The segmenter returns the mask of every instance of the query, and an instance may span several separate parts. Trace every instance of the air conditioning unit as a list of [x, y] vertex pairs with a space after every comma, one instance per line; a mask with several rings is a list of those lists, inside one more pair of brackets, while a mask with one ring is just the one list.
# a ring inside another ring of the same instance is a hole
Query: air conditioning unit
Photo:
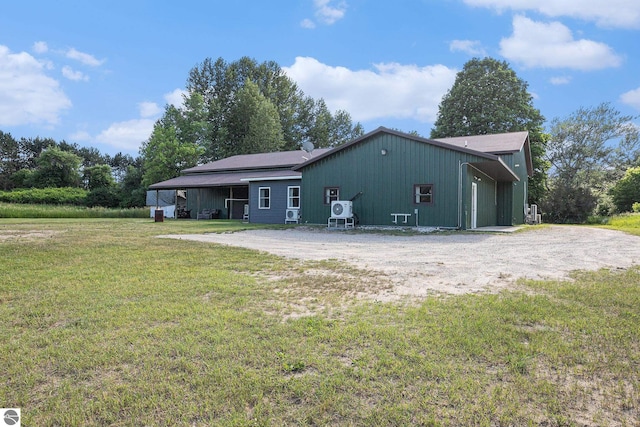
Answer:
[[286, 212], [286, 221], [299, 221], [300, 217], [300, 209], [287, 209]]
[[331, 206], [331, 218], [352, 218], [353, 216], [352, 201], [332, 201]]

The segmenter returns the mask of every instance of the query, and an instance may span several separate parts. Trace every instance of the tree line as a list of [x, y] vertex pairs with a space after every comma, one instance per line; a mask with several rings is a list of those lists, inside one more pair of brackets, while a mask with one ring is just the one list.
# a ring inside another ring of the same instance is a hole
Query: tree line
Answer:
[[[299, 149], [306, 140], [318, 147], [336, 146], [363, 134], [363, 128], [345, 111], [330, 112], [322, 99], [316, 100], [305, 95], [274, 61], [259, 62], [246, 57], [231, 63], [207, 58], [189, 71], [182, 106], [167, 105], [148, 140], [144, 141], [136, 158], [119, 153], [112, 157], [100, 154], [98, 150], [41, 138], [15, 140], [11, 135], [0, 131], [0, 188], [82, 187], [88, 191], [87, 203], [105, 206], [143, 206], [145, 191], [150, 184], [178, 176], [183, 169], [234, 155]], [[551, 119], [548, 131], [543, 128], [545, 118], [535, 106], [526, 82], [519, 78], [507, 62], [488, 58], [474, 58], [466, 63], [443, 98], [430, 137], [437, 138], [521, 131], [529, 131], [534, 174], [529, 183], [529, 202], [539, 204], [547, 220], [554, 222], [583, 222], [592, 214], [606, 215], [632, 210], [635, 202], [640, 207], [640, 149], [638, 127], [632, 123], [637, 117], [623, 115], [606, 102], [592, 107], [583, 107], [566, 117]]]
[[36, 188], [81, 188], [88, 191], [83, 203], [89, 206], [122, 207], [126, 208], [144, 206], [144, 187], [142, 189], [141, 158], [119, 153], [113, 156], [102, 154], [97, 149], [89, 147], [81, 147], [74, 143], [70, 144], [65, 141], [58, 142], [50, 138], [14, 138], [11, 134], [0, 131], [0, 189], [7, 191], [15, 189]]

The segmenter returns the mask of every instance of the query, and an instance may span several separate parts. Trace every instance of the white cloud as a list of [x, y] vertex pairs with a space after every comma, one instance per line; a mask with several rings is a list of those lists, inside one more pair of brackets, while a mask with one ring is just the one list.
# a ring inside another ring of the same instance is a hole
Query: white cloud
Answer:
[[141, 118], [154, 118], [160, 115], [163, 110], [156, 103], [152, 102], [142, 102], [138, 104]]
[[308, 19], [304, 19], [300, 24], [301, 27], [307, 29], [312, 29], [316, 28], [316, 25], [312, 20]]
[[96, 141], [119, 149], [131, 151], [137, 151], [142, 143], [149, 138], [153, 130], [155, 120], [145, 118], [113, 123], [109, 128], [103, 131], [96, 137]]
[[314, 4], [316, 9], [315, 16], [322, 22], [328, 25], [331, 25], [343, 18], [346, 12], [346, 3], [342, 1], [337, 2], [330, 0], [314, 0]]
[[96, 67], [102, 65], [106, 60], [98, 60], [92, 55], [85, 53], [79, 51], [74, 48], [70, 48], [65, 54], [67, 58], [73, 59], [78, 61], [85, 65]]
[[90, 78], [83, 73], [79, 71], [75, 71], [70, 67], [65, 65], [62, 69], [62, 73], [64, 77], [70, 80], [77, 81], [88, 81]]
[[[156, 102], [144, 101], [137, 104], [141, 118], [112, 123], [107, 129], [102, 131], [95, 137], [95, 141], [115, 148], [120, 150], [133, 151], [138, 151], [141, 143], [149, 139], [157, 119], [164, 111]], [[163, 95], [168, 104], [172, 104], [178, 108], [181, 108], [183, 104], [183, 95], [187, 92], [179, 88]]]
[[388, 118], [410, 118], [425, 122], [433, 122], [438, 112], [438, 106], [442, 97], [454, 82], [457, 70], [441, 65], [419, 67], [415, 65], [404, 65], [395, 63], [374, 65], [375, 70], [351, 70], [344, 67], [334, 67], [323, 64], [313, 58], [305, 57], [297, 57], [293, 66], [283, 68], [288, 76], [293, 79], [306, 94], [314, 98], [323, 98], [331, 111], [340, 109], [348, 111], [356, 122]]
[[71, 102], [60, 87], [58, 81], [46, 75], [43, 70], [44, 66], [28, 53], [24, 52], [13, 54], [6, 46], [0, 45], [0, 126], [12, 126], [38, 123], [57, 124], [61, 113], [72, 106]]
[[550, 80], [551, 84], [556, 85], [560, 85], [569, 84], [571, 81], [571, 77], [565, 76], [560, 76], [556, 77], [552, 77]]
[[534, 21], [524, 16], [514, 16], [513, 23], [513, 33], [511, 37], [502, 39], [500, 43], [501, 49], [500, 53], [506, 58], [527, 67], [566, 68], [584, 70], [592, 70], [621, 66], [622, 60], [610, 47], [605, 44], [585, 39], [575, 40], [569, 28], [558, 22], [552, 22], [548, 24]]
[[184, 104], [184, 97], [188, 93], [182, 89], [177, 88], [170, 92], [164, 95], [164, 98], [167, 103], [177, 108], [182, 108]]
[[35, 42], [33, 46], [33, 50], [35, 53], [42, 54], [48, 52], [48, 47], [47, 43], [42, 41], [37, 41], [39, 42]]
[[565, 16], [595, 22], [599, 25], [605, 27], [634, 28], [640, 28], [640, 2], [636, 0], [582, 0], [578, 1], [574, 0], [463, 0], [468, 5], [490, 8], [500, 12], [505, 10], [526, 11], [534, 11], [552, 17], [560, 17]]
[[622, 102], [635, 108], [640, 111], [640, 86], [639, 88], [629, 91], [621, 95], [620, 99]]
[[480, 41], [472, 40], [454, 40], [449, 44], [450, 51], [454, 52], [459, 51], [466, 53], [473, 56], [479, 56], [483, 57], [486, 56], [486, 52], [482, 46]]

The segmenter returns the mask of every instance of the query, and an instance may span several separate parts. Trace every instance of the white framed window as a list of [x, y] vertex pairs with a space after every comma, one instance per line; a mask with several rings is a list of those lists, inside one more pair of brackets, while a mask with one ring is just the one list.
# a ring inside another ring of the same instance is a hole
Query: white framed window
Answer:
[[418, 184], [414, 186], [414, 204], [433, 204], [433, 184]]
[[296, 209], [300, 208], [300, 186], [289, 186], [288, 188], [287, 207], [289, 209]]
[[324, 196], [324, 204], [329, 205], [330, 205], [332, 201], [336, 201], [339, 200], [339, 188], [337, 187], [325, 187]]
[[270, 209], [270, 187], [259, 187], [259, 198], [258, 203], [259, 209]]

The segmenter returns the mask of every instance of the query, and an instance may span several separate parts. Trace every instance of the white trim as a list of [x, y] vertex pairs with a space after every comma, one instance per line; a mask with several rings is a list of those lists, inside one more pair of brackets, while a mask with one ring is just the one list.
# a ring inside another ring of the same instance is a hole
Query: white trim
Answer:
[[301, 176], [285, 176], [281, 177], [268, 177], [258, 178], [260, 177], [252, 178], [244, 178], [239, 181], [246, 182], [251, 182], [256, 181], [254, 182], [263, 181], [269, 181], [290, 180], [301, 180]]
[[472, 182], [471, 185], [471, 229], [477, 229], [478, 207], [478, 185], [476, 182]]
[[[300, 209], [301, 201], [301, 189], [299, 185], [297, 186], [288, 186], [287, 189], [287, 209]], [[290, 193], [291, 189], [295, 189], [293, 188], [298, 188], [298, 193], [297, 197], [292, 197]], [[291, 206], [290, 203], [292, 199], [297, 199], [298, 201], [298, 206]]]
[[[263, 210], [267, 210], [271, 209], [271, 205], [270, 201], [271, 197], [271, 187], [259, 187], [258, 194], [258, 209]], [[262, 194], [262, 190], [266, 190], [264, 189], [268, 190], [268, 197], [263, 198], [261, 192]], [[268, 206], [264, 207], [261, 202], [264, 200], [268, 200]]]

